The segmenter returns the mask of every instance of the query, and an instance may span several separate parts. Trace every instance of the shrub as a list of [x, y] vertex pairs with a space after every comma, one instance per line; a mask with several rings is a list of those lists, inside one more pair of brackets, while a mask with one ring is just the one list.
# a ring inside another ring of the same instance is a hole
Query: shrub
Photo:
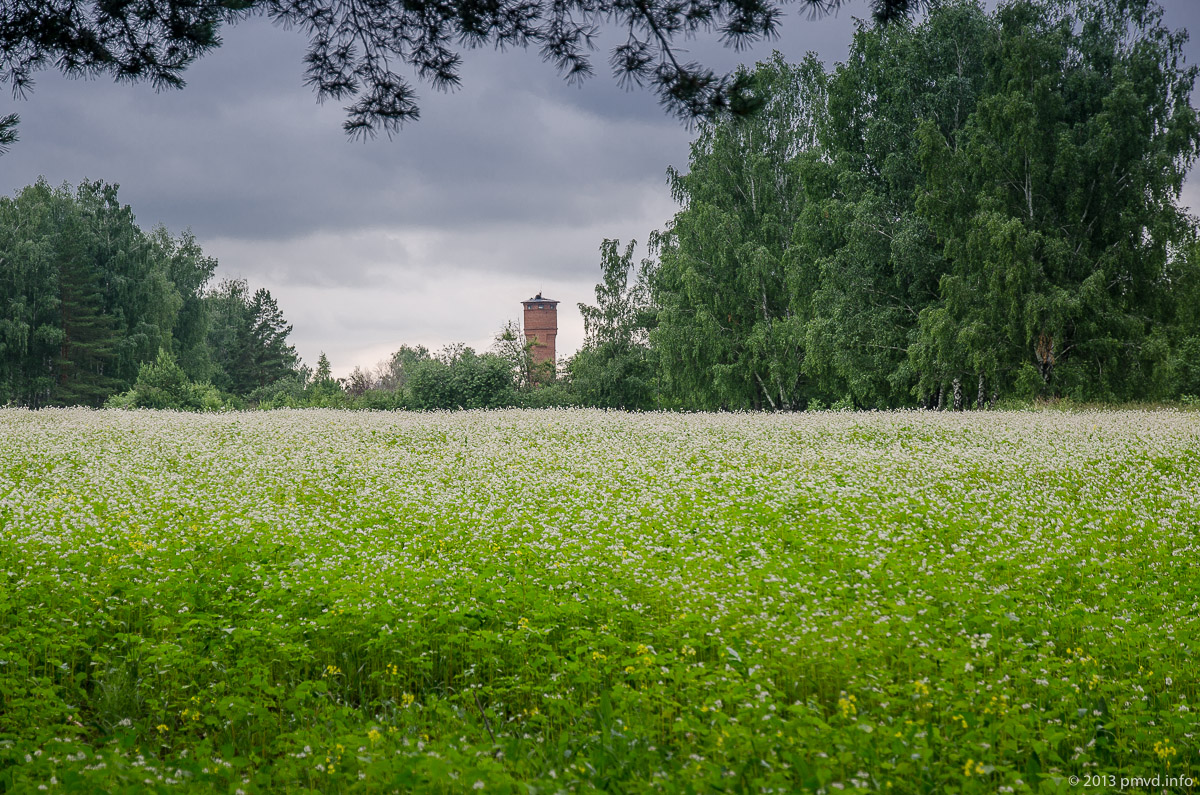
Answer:
[[211, 383], [196, 383], [190, 380], [179, 366], [172, 354], [161, 348], [154, 363], [143, 363], [133, 388], [127, 392], [112, 396], [106, 403], [107, 408], [139, 408], [214, 411], [226, 408], [226, 402], [219, 391]]

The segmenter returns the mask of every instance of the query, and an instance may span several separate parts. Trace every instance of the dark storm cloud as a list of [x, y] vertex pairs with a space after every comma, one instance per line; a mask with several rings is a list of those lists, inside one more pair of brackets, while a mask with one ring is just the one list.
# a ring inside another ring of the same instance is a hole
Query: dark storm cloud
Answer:
[[[579, 86], [569, 85], [533, 52], [472, 51], [466, 55], [462, 89], [446, 95], [421, 86], [423, 118], [391, 140], [349, 143], [341, 131], [342, 109], [332, 102], [320, 107], [302, 81], [303, 37], [255, 18], [225, 32], [225, 45], [196, 64], [187, 74], [187, 89], [156, 94], [147, 86], [114, 85], [107, 81], [70, 81], [45, 72], [29, 101], [21, 104], [23, 142], [3, 166], [10, 190], [45, 174], [54, 182], [90, 177], [119, 182], [143, 222], [192, 227], [199, 234], [275, 240], [320, 230], [394, 223], [433, 225], [512, 221], [533, 215], [548, 222], [572, 223], [595, 217], [598, 203], [617, 202], [629, 183], [662, 183], [665, 166], [686, 156], [687, 131], [665, 115], [647, 91], [621, 89], [609, 73], [607, 51], [619, 34], [604, 35], [594, 59], [597, 74]], [[788, 20], [786, 46], [798, 58], [808, 39], [848, 38], [849, 15], [814, 21]], [[730, 69], [739, 56], [711, 41], [685, 42], [688, 56]]]
[[660, 182], [668, 152], [678, 149], [678, 129], [649, 106], [644, 117], [614, 121], [587, 110], [563, 106], [538, 94], [547, 84], [558, 88], [553, 70], [528, 53], [476, 53], [465, 69], [464, 89], [451, 95], [426, 92], [423, 118], [390, 141], [348, 142], [341, 130], [342, 109], [331, 103], [320, 107], [300, 80], [303, 41], [293, 33], [248, 25], [228, 33], [226, 46], [193, 68], [186, 90], [156, 95], [147, 86], [121, 86], [44, 76], [29, 102], [22, 104], [22, 143], [2, 165], [10, 190], [45, 174], [53, 182], [91, 177], [122, 183], [122, 194], [144, 222], [193, 227], [197, 234], [273, 240], [321, 230], [395, 223], [441, 225], [517, 220], [531, 214], [550, 222], [574, 222], [594, 216], [597, 194], [618, 194], [630, 180]]

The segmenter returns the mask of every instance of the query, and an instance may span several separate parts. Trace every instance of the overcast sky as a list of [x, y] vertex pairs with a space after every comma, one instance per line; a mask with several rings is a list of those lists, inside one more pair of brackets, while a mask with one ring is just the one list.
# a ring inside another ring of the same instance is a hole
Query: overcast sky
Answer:
[[[390, 141], [349, 142], [340, 128], [345, 113], [336, 102], [320, 106], [303, 83], [304, 36], [256, 18], [224, 31], [224, 45], [188, 69], [186, 89], [157, 94], [148, 86], [115, 85], [111, 80], [72, 81], [44, 71], [28, 100], [0, 104], [21, 114], [20, 141], [0, 161], [0, 191], [9, 196], [42, 175], [53, 184], [96, 178], [115, 183], [145, 229], [163, 223], [175, 234], [190, 227], [205, 251], [219, 260], [218, 278], [242, 278], [270, 290], [294, 327], [292, 342], [309, 365], [325, 350], [337, 375], [376, 364], [404, 343], [436, 348], [459, 341], [485, 351], [506, 321], [520, 318], [520, 302], [538, 292], [560, 301], [558, 355], [571, 354], [583, 341], [577, 302], [592, 302], [603, 238], [644, 241], [676, 212], [665, 180], [668, 165], [685, 171], [692, 132], [662, 111], [652, 94], [621, 89], [607, 72], [607, 52], [595, 53], [596, 75], [579, 87], [567, 85], [534, 52], [468, 52], [459, 91], [446, 95], [419, 85], [422, 116]], [[818, 19], [789, 7], [779, 40], [739, 54], [706, 40], [688, 42], [689, 56], [723, 70], [766, 58], [774, 48], [793, 61], [814, 50], [828, 66], [845, 58], [856, 22], [870, 13], [865, 0], [849, 0], [838, 14]], [[1200, 1], [1164, 1], [1168, 26], [1200, 30]], [[1184, 204], [1200, 209], [1200, 187], [1194, 179], [1185, 190]], [[1187, 44], [1188, 63], [1200, 63], [1200, 46]]]

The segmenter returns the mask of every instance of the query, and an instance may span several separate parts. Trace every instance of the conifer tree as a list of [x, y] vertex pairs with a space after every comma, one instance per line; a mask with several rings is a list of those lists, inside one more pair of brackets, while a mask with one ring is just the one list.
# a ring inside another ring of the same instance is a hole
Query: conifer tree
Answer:
[[287, 343], [287, 338], [292, 330], [292, 325], [287, 323], [276, 301], [265, 288], [259, 288], [254, 294], [249, 304], [252, 377], [255, 387], [261, 387], [292, 373], [298, 361], [294, 347]]
[[217, 266], [188, 232], [176, 239], [160, 228], [147, 235], [137, 226], [131, 209], [118, 201], [116, 185], [85, 181], [72, 191], [68, 185], [53, 189], [41, 180], [12, 198], [0, 198], [0, 405], [101, 405], [109, 395], [129, 390], [145, 365], [154, 363], [165, 350], [193, 383], [217, 382], [224, 389], [243, 395], [293, 373], [298, 361], [287, 337], [291, 330], [274, 298], [264, 289], [252, 294], [244, 281], [227, 281], [211, 292], [205, 289]]

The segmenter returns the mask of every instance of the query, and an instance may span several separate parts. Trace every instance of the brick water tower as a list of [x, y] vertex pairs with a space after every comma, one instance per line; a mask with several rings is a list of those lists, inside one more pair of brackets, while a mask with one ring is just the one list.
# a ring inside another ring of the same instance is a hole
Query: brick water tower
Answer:
[[523, 328], [526, 339], [534, 344], [531, 353], [535, 369], [544, 371], [547, 369], [544, 363], [549, 362], [548, 375], [552, 378], [555, 371], [556, 361], [555, 339], [558, 330], [557, 321], [557, 301], [544, 298], [540, 292], [534, 297], [523, 302], [524, 310]]

